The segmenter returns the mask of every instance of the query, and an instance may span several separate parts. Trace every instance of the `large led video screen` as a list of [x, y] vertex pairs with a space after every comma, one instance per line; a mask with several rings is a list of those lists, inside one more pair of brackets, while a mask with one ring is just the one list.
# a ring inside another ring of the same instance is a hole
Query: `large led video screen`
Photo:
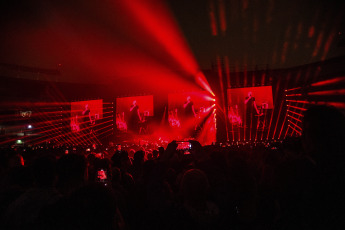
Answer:
[[71, 129], [72, 131], [77, 132], [81, 130], [85, 127], [92, 125], [90, 124], [95, 124], [98, 120], [103, 118], [103, 101], [104, 100], [101, 99], [97, 100], [93, 100], [81, 101], [71, 102], [71, 123], [70, 121]]
[[[147, 121], [149, 117], [154, 116], [153, 95], [148, 95], [146, 96], [142, 96], [124, 97], [116, 99], [116, 123], [117, 129], [123, 131], [127, 131], [130, 127], [130, 123], [133, 123], [133, 117], [135, 116], [137, 120], [134, 120], [134, 122], [138, 123]], [[135, 111], [132, 109], [135, 108]]]
[[211, 97], [207, 91], [198, 91], [194, 92], [185, 92], [168, 94], [168, 121], [171, 128], [171, 134], [176, 136], [176, 138], [194, 138], [202, 144], [207, 145], [215, 141], [215, 121], [214, 117], [215, 107], [215, 99]]
[[193, 101], [194, 106], [196, 110], [205, 108], [210, 106], [211, 97], [207, 95], [209, 95], [210, 94], [205, 91], [198, 91], [194, 92], [188, 92], [174, 93], [168, 94], [168, 104], [169, 110], [171, 110], [176, 109], [176, 108], [181, 110], [183, 108], [183, 104], [187, 101], [187, 97], [190, 97], [191, 101]]
[[[187, 97], [193, 104], [196, 115], [201, 114], [214, 103], [214, 102], [206, 91], [202, 91], [198, 92], [188, 92], [176, 93], [168, 94], [168, 103], [169, 119], [171, 116], [182, 118], [183, 114], [185, 109], [184, 110], [184, 105], [187, 101]], [[170, 119], [169, 120], [169, 124], [172, 126], [176, 126], [172, 122], [174, 121]]]
[[272, 86], [259, 86], [261, 87], [256, 87], [236, 88], [227, 90], [228, 98], [228, 117], [231, 124], [240, 126], [243, 125], [244, 120], [246, 112], [248, 109], [249, 102], [248, 101], [250, 98], [251, 104], [250, 104], [253, 108], [254, 113], [258, 113], [257, 112], [254, 106], [258, 107], [257, 108], [259, 113], [257, 115], [259, 116], [269, 110], [273, 109]]

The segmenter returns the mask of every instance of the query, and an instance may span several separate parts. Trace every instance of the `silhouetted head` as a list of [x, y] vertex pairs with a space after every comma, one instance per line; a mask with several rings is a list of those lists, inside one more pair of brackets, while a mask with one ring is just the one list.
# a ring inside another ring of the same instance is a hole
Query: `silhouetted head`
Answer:
[[57, 175], [56, 172], [57, 161], [56, 161], [55, 157], [48, 155], [44, 156], [37, 159], [36, 160], [33, 165], [33, 173], [35, 181], [37, 186], [48, 187], [52, 186], [55, 180]]
[[194, 201], [201, 201], [205, 199], [206, 199], [207, 189], [208, 191], [209, 185], [208, 178], [204, 172], [198, 169], [191, 169], [187, 171], [186, 171], [183, 176], [181, 182], [181, 187], [180, 185], [181, 192], [185, 200]]
[[74, 192], [69, 199], [68, 210], [69, 215], [66, 224], [70, 225], [66, 229], [117, 229], [117, 206], [115, 196], [111, 189], [104, 186], [100, 184], [92, 184], [82, 187]]
[[86, 180], [86, 162], [85, 157], [80, 155], [74, 154], [69, 154], [63, 156], [58, 160], [57, 165], [58, 178], [59, 182], [59, 186], [63, 187], [68, 190], [72, 190], [77, 187], [78, 187], [83, 184]]

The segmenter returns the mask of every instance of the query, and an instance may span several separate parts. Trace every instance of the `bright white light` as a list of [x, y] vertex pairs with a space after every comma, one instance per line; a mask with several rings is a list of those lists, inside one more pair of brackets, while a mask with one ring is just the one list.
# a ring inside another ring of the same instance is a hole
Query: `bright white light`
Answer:
[[32, 127], [32, 125], [28, 125], [28, 129], [31, 129]]

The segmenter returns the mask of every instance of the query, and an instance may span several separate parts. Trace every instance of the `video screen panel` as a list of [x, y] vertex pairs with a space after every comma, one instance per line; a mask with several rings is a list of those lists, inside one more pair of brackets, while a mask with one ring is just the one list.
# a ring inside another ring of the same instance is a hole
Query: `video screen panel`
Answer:
[[190, 97], [190, 99], [193, 103], [195, 112], [198, 116], [205, 112], [206, 109], [210, 108], [210, 106], [215, 103], [214, 102], [206, 91], [201, 91], [199, 92], [188, 92], [176, 93], [168, 94], [168, 113], [169, 125], [173, 127], [179, 127], [181, 124], [180, 120], [184, 115], [184, 109], [183, 104], [187, 102], [187, 97]]
[[237, 125], [241, 126], [244, 120], [246, 107], [245, 101], [248, 99], [248, 94], [251, 93], [251, 97], [255, 98], [255, 103], [260, 113], [264, 113], [263, 112], [273, 108], [272, 86], [259, 86], [261, 87], [256, 87], [236, 88], [227, 90], [228, 98], [228, 117], [230, 121], [233, 125]]
[[83, 101], [71, 102], [71, 120], [70, 124], [71, 126], [71, 130], [74, 132], [79, 132], [84, 127], [94, 123], [98, 120], [103, 118], [103, 101], [104, 100], [101, 99], [97, 100], [91, 100]]
[[131, 113], [131, 108], [133, 107], [134, 101], [138, 107], [138, 112], [139, 110], [141, 122], [143, 122], [150, 117], [154, 116], [153, 95], [149, 95], [147, 96], [141, 96], [127, 97], [117, 98], [116, 101], [116, 121], [117, 129], [123, 131], [127, 131], [130, 120], [132, 116]]
[[[198, 91], [194, 92], [188, 92], [168, 94], [168, 120], [170, 128], [170, 133], [174, 139], [194, 139], [203, 145], [208, 145], [216, 140], [215, 110], [216, 106], [215, 103], [215, 99], [211, 97], [207, 91]], [[191, 101], [193, 106], [189, 106]], [[194, 112], [191, 108], [194, 107]]]
[[196, 109], [209, 107], [210, 105], [210, 98], [209, 94], [205, 91], [202, 91], [198, 92], [188, 92], [176, 93], [168, 94], [168, 104], [169, 110], [172, 109], [178, 108], [182, 109], [183, 105], [186, 101], [188, 96], [190, 96], [193, 102]]

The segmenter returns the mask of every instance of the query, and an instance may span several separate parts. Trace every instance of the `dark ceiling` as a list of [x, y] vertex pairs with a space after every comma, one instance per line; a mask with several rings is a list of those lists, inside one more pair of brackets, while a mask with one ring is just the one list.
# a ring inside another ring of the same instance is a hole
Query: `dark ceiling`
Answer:
[[[255, 0], [169, 0], [163, 5], [159, 0], [147, 0], [146, 7], [139, 8], [142, 1], [131, 1], [133, 11], [129, 11], [121, 0], [91, 1], [80, 0], [72, 1], [46, 0], [15, 0], [11, 1], [2, 1], [0, 7], [0, 26], [2, 33], [0, 40], [0, 63], [11, 64], [50, 69], [58, 69], [62, 72], [59, 81], [84, 82], [115, 82], [119, 80], [126, 82], [136, 81], [141, 77], [152, 76], [149, 81], [163, 81], [162, 76], [169, 75], [171, 79], [180, 73], [182, 78], [188, 75], [186, 68], [192, 57], [201, 69], [210, 69], [217, 58], [226, 59], [230, 70], [252, 69], [256, 66], [262, 68], [268, 65], [272, 68], [286, 68], [306, 64], [345, 55], [345, 47], [341, 44], [345, 29], [345, 1]], [[175, 55], [170, 55], [181, 48], [185, 48]], [[188, 46], [181, 45], [185, 41]]]

